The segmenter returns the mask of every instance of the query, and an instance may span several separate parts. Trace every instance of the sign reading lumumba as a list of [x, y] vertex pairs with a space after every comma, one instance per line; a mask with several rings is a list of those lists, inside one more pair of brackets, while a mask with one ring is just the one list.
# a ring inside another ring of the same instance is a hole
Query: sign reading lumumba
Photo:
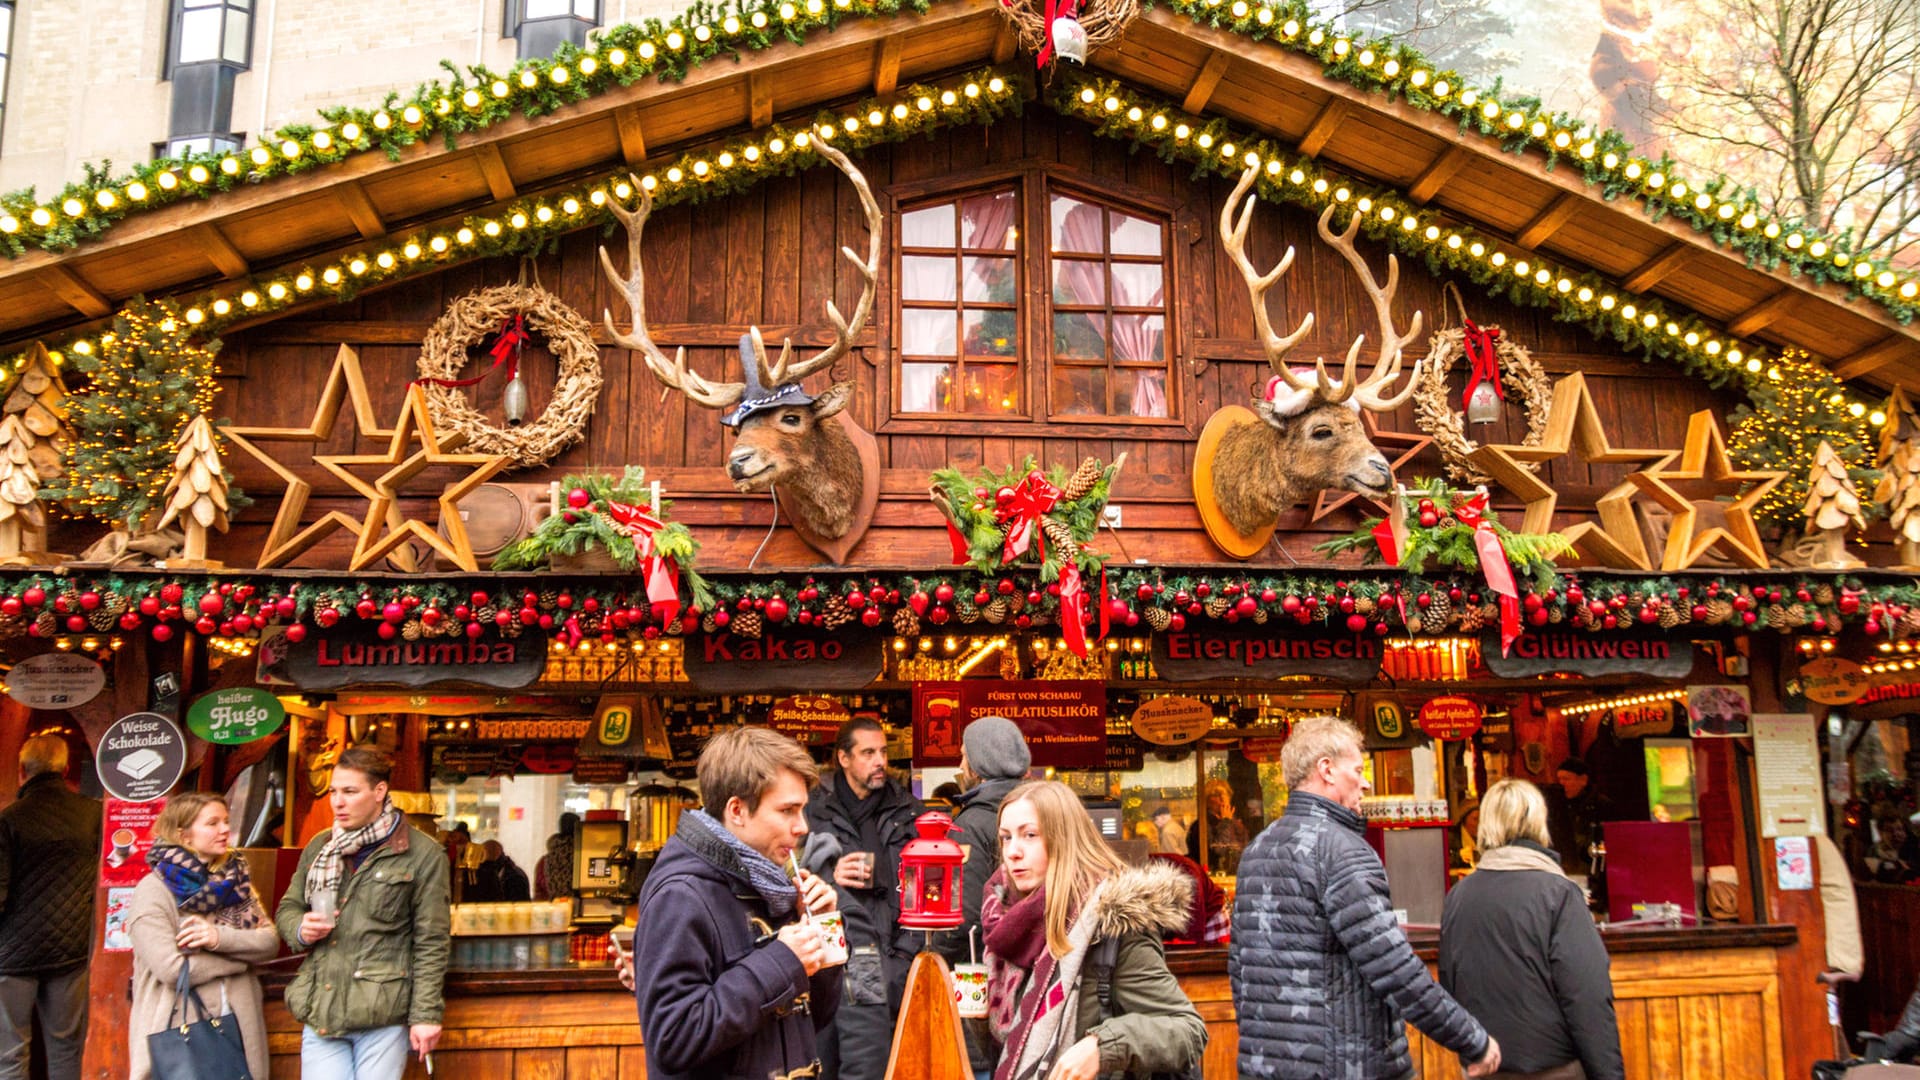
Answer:
[[1155, 636], [1153, 640], [1153, 667], [1161, 678], [1175, 683], [1219, 679], [1263, 679], [1294, 675], [1309, 675], [1347, 683], [1368, 683], [1379, 671], [1383, 649], [1379, 638], [1347, 633], [1305, 632], [1296, 623], [1287, 628], [1272, 624], [1263, 626], [1210, 628], [1204, 632], [1187, 631]]
[[511, 689], [527, 686], [540, 677], [547, 660], [547, 636], [531, 627], [509, 639], [490, 629], [478, 638], [455, 637], [384, 641], [375, 633], [355, 627], [318, 631], [296, 644], [278, 636], [262, 642], [258, 655], [261, 682], [295, 685], [304, 690], [330, 690], [362, 686], [425, 687], [443, 685], [464, 685]]
[[1693, 668], [1692, 644], [1663, 637], [1575, 632], [1528, 631], [1513, 642], [1510, 650], [1503, 656], [1497, 634], [1482, 638], [1481, 655], [1490, 673], [1503, 679], [1555, 673], [1588, 675], [1630, 673], [1665, 679], [1685, 678]]

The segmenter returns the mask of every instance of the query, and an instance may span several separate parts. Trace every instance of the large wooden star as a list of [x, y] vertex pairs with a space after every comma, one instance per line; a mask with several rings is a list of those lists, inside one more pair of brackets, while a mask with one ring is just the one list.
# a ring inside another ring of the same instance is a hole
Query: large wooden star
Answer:
[[340, 511], [332, 511], [303, 529], [299, 526], [313, 488], [311, 484], [257, 444], [273, 442], [320, 444], [331, 438], [344, 404], [351, 401], [358, 432], [372, 438], [391, 438], [394, 430], [380, 427], [374, 413], [358, 353], [350, 346], [342, 343], [308, 426], [300, 427], [226, 426], [221, 429], [233, 446], [263, 464], [287, 484], [257, 564], [261, 569], [285, 565], [336, 531], [345, 529], [359, 536], [359, 521]]
[[[1551, 530], [1559, 492], [1534, 472], [1524, 467], [1524, 463], [1540, 463], [1577, 453], [1588, 463], [1624, 463], [1662, 467], [1675, 455], [1669, 450], [1614, 447], [1610, 442], [1583, 373], [1575, 372], [1559, 380], [1554, 386], [1547, 424], [1539, 445], [1483, 444], [1474, 450], [1469, 459], [1525, 504], [1521, 532], [1543, 533]], [[1618, 568], [1651, 569], [1651, 562], [1631, 507], [1635, 486], [1625, 482], [1598, 499], [1599, 523], [1581, 521], [1561, 532], [1574, 547], [1573, 558], [1564, 561], [1589, 563]]]
[[[316, 456], [315, 461], [369, 500], [367, 516], [358, 526], [359, 537], [348, 569], [358, 571], [394, 553], [410, 538], [417, 539], [466, 571], [478, 572], [477, 562], [458, 507], [459, 500], [507, 466], [511, 458], [501, 455], [452, 453], [466, 439], [454, 432], [442, 437], [432, 421], [423, 387], [411, 385], [385, 454]], [[468, 473], [446, 486], [438, 499], [443, 536], [424, 522], [405, 518], [398, 506], [400, 488], [434, 465], [467, 468]], [[388, 466], [371, 484], [351, 471], [354, 466]]]
[[[1390, 469], [1396, 477], [1400, 476], [1402, 467], [1434, 443], [1434, 438], [1422, 432], [1382, 431], [1375, 413], [1363, 409], [1361, 416], [1371, 443], [1384, 451], [1387, 446], [1399, 446], [1401, 451], [1389, 457]], [[1357, 498], [1364, 497], [1356, 492], [1327, 489], [1317, 495], [1308, 523], [1317, 522]], [[1390, 512], [1388, 500], [1364, 496], [1384, 513]]]
[[[1706, 552], [1718, 548], [1741, 565], [1764, 570], [1769, 561], [1751, 512], [1760, 499], [1786, 478], [1786, 472], [1763, 470], [1738, 471], [1732, 466], [1717, 419], [1710, 410], [1701, 410], [1690, 415], [1686, 438], [1677, 469], [1670, 459], [1650, 469], [1632, 474], [1628, 479], [1646, 495], [1672, 512], [1672, 521], [1660, 567], [1667, 572], [1691, 568]], [[1701, 519], [1724, 515], [1724, 524], [1704, 524]], [[1731, 502], [1720, 502], [1718, 496], [1722, 493], [1734, 496]]]

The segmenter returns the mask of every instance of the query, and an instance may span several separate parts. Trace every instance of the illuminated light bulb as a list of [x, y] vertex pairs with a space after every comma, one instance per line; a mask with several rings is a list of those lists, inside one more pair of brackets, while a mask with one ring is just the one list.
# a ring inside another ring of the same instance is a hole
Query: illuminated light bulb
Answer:
[[311, 137], [311, 141], [315, 150], [324, 152], [332, 147], [333, 141], [330, 133], [323, 130], [314, 133]]
[[429, 249], [436, 254], [444, 254], [448, 249], [450, 245], [448, 239], [444, 236], [435, 236], [429, 239], [428, 245]]
[[1401, 220], [1401, 227], [1404, 232], [1411, 233], [1415, 232], [1418, 228], [1418, 219], [1409, 215]]
[[376, 113], [372, 119], [374, 127], [378, 130], [384, 131], [390, 128], [392, 123], [392, 117], [383, 110]]
[[539, 77], [537, 72], [531, 69], [524, 69], [520, 75], [520, 81], [522, 86], [530, 89], [536, 87], [539, 82]]
[[765, 13], [760, 11], [756, 11], [751, 14], [750, 23], [754, 28], [759, 29], [766, 27], [768, 24], [768, 19]]
[[395, 266], [397, 261], [394, 255], [390, 252], [381, 252], [376, 258], [375, 262], [382, 270], [390, 270]]
[[953, 90], [944, 90], [939, 97], [942, 104], [950, 107], [957, 103], [957, 96]]
[[1231, 160], [1236, 150], [1235, 144], [1228, 142], [1222, 145], [1220, 152], [1223, 159]]
[[1638, 309], [1636, 305], [1629, 303], [1622, 306], [1621, 311], [1621, 318], [1629, 320], [1634, 319], [1638, 313]]
[[401, 116], [402, 121], [410, 126], [420, 125], [424, 118], [423, 113], [417, 105], [410, 104], [403, 109]]
[[1525, 259], [1520, 259], [1515, 263], [1514, 270], [1517, 276], [1526, 276], [1529, 272], [1531, 268], [1530, 262]]
[[[1449, 82], [1443, 78], [1435, 82], [1433, 90], [1433, 94], [1437, 97], [1444, 98], [1450, 94], [1452, 88]], [[1472, 102], [1463, 97], [1463, 102], [1470, 106]]]
[[1250, 9], [1245, 0], [1235, 0], [1230, 9], [1230, 11], [1236, 19], [1243, 19], [1250, 13]]
[[451, 100], [443, 97], [437, 100], [434, 104], [434, 111], [437, 115], [444, 116], [449, 115], [453, 108], [453, 104]]
[[733, 15], [729, 15], [723, 20], [722, 27], [723, 31], [730, 35], [738, 33], [741, 27], [741, 25], [737, 17]]
[[241, 167], [240, 162], [237, 158], [231, 157], [226, 157], [221, 160], [220, 165], [220, 170], [225, 174], [230, 176], [238, 174]]
[[1296, 168], [1289, 173], [1288, 178], [1290, 183], [1297, 185], [1304, 183], [1306, 179], [1306, 175], [1303, 170]]
[[1003, 92], [1006, 86], [1004, 79], [998, 76], [994, 76], [988, 80], [987, 88], [989, 92], [997, 95]]
[[665, 42], [668, 48], [676, 51], [682, 48], [685, 43], [685, 37], [677, 30], [673, 30], [668, 33], [665, 39]]
[[1860, 418], [1864, 416], [1866, 412], [1865, 406], [1859, 402], [1853, 402], [1848, 405], [1847, 410], [1849, 415], [1854, 418]]
[[570, 71], [565, 65], [556, 65], [549, 71], [549, 79], [556, 85], [566, 85], [570, 78]]
[[657, 55], [657, 48], [651, 41], [641, 43], [636, 52], [643, 61], [650, 61]]
[[1800, 233], [1796, 232], [1789, 235], [1786, 239], [1787, 248], [1796, 250], [1803, 246], [1805, 240]]
[[473, 243], [475, 239], [475, 233], [471, 228], [463, 226], [455, 233], [455, 241], [462, 245], [469, 245]]
[[797, 9], [793, 3], [783, 3], [779, 9], [780, 17], [784, 20], [790, 20], [797, 16]]
[[470, 109], [476, 109], [481, 105], [483, 98], [479, 91], [474, 89], [468, 89], [462, 95], [462, 102], [464, 106]]
[[226, 316], [231, 310], [231, 304], [226, 298], [218, 298], [210, 305], [213, 312], [216, 316]]
[[349, 262], [348, 269], [354, 276], [362, 276], [368, 268], [367, 262], [362, 258], [356, 257]]
[[490, 220], [483, 223], [482, 231], [487, 237], [494, 238], [500, 236], [503, 230], [501, 225], [498, 221]]
[[906, 119], [911, 115], [911, 111], [905, 102], [899, 102], [894, 104], [891, 110], [892, 117], [897, 121]]
[[1484, 256], [1487, 250], [1483, 242], [1478, 241], [1474, 241], [1469, 248], [1469, 254], [1475, 258], [1479, 258]]
[[1553, 141], [1555, 147], [1563, 150], [1567, 148], [1571, 145], [1571, 135], [1564, 131], [1555, 134]]
[[1457, 234], [1449, 234], [1446, 240], [1446, 244], [1449, 249], [1457, 251], [1463, 246], [1463, 238]]
[[537, 221], [544, 224], [549, 222], [553, 219], [554, 213], [551, 207], [543, 205], [536, 208], [534, 216]]
[[[630, 197], [632, 193], [632, 187], [625, 181], [617, 181], [613, 190], [616, 197], [623, 200]], [[643, 184], [652, 179], [650, 175], [643, 179]], [[648, 190], [652, 190], [652, 185], [647, 183]]]
[[1624, 170], [1624, 175], [1629, 179], [1637, 179], [1643, 174], [1643, 169], [1639, 162], [1633, 161], [1627, 164]]
[[1392, 78], [1397, 76], [1401, 68], [1399, 62], [1395, 59], [1388, 58], [1383, 65], [1382, 70], [1384, 76], [1388, 78]]
[[1885, 424], [1886, 420], [1886, 416], [1884, 412], [1879, 410], [1875, 410], [1869, 415], [1869, 420], [1872, 425], [1877, 427]]
[[206, 316], [202, 309], [196, 307], [192, 307], [184, 314], [188, 324], [197, 325], [203, 322]]
[[249, 154], [250, 159], [256, 167], [265, 167], [271, 163], [271, 152], [263, 146], [252, 148]]
[[1482, 110], [1483, 115], [1488, 119], [1493, 119], [1499, 116], [1501, 110], [1498, 103], [1490, 100], [1483, 105]]
[[1335, 39], [1332, 52], [1338, 57], [1345, 57], [1351, 48], [1350, 44], [1345, 38]]
[[295, 289], [300, 292], [310, 291], [314, 285], [314, 278], [308, 273], [302, 272], [295, 277]]
[[[746, 161], [750, 163], [757, 162], [761, 155], [760, 149], [754, 145], [750, 145], [743, 150], [742, 155]], [[904, 106], [899, 107], [904, 109]]]
[[362, 132], [361, 128], [357, 123], [349, 121], [341, 126], [340, 130], [342, 138], [350, 142], [355, 141], [359, 138]]
[[1410, 84], [1418, 88], [1424, 88], [1430, 79], [1429, 73], [1423, 69], [1416, 69], [1409, 77]]
[[1271, 8], [1262, 6], [1256, 10], [1255, 16], [1257, 23], [1263, 26], [1270, 25], [1274, 17]]
[[1361, 213], [1365, 213], [1370, 211], [1372, 207], [1372, 199], [1363, 197], [1356, 201], [1356, 210]]
[[668, 182], [673, 183], [678, 183], [683, 179], [684, 175], [683, 171], [676, 165], [671, 167], [666, 171], [665, 176]]
[[1663, 173], [1657, 171], [1648, 175], [1646, 181], [1647, 186], [1651, 188], [1658, 189], [1665, 185], [1666, 179]]
[[277, 302], [285, 299], [288, 294], [287, 288], [283, 283], [275, 282], [270, 284], [267, 291], [269, 298]]
[[698, 41], [704, 43], [710, 40], [712, 36], [712, 32], [710, 28], [704, 24], [700, 24], [695, 26], [693, 33], [694, 38]]
[[258, 306], [260, 299], [259, 294], [252, 290], [246, 290], [241, 294], [240, 299], [241, 305], [246, 308], [250, 309]]
[[1350, 191], [1347, 187], [1343, 186], [1335, 190], [1334, 195], [1335, 200], [1342, 202], [1346, 201], [1352, 196]]
[[1909, 280], [1901, 284], [1899, 291], [1900, 298], [1911, 300], [1920, 294], [1920, 284], [1913, 280]]
[[11, 234], [18, 231], [20, 224], [16, 218], [9, 214], [0, 214], [0, 232]]
[[1543, 121], [1535, 120], [1529, 127], [1529, 134], [1534, 138], [1541, 138], [1545, 136], [1548, 130], [1548, 126]]
[[178, 183], [178, 177], [171, 171], [165, 171], [155, 176], [155, 181], [161, 189], [168, 191], [174, 190]]
[[1875, 280], [1876, 285], [1884, 289], [1892, 287], [1897, 279], [1895, 275], [1890, 271], [1882, 270]]
[[1201, 132], [1195, 140], [1197, 145], [1203, 149], [1209, 149], [1213, 145], [1214, 139], [1210, 133], [1206, 132]]
[[1809, 254], [1817, 258], [1825, 256], [1828, 250], [1828, 245], [1823, 241], [1815, 240], [1808, 247]]
[[1376, 56], [1370, 48], [1363, 48], [1356, 58], [1358, 63], [1364, 67], [1371, 66], [1376, 58]]
[[117, 203], [117, 198], [113, 192], [102, 189], [95, 194], [95, 202], [102, 210], [111, 210]]
[[581, 208], [579, 201], [575, 198], [570, 196], [561, 201], [561, 211], [570, 216], [578, 213]]
[[[1730, 204], [1721, 204], [1716, 211], [1718, 217], [1724, 220], [1729, 220], [1735, 215], [1735, 208]], [[1742, 228], [1750, 227], [1749, 225], [1742, 223]]]
[[1762, 366], [1760, 359], [1756, 357], [1748, 360], [1745, 368], [1751, 373], [1760, 373]]
[[85, 213], [85, 205], [79, 198], [69, 197], [63, 201], [62, 208], [69, 216], [78, 217]]
[[[861, 126], [859, 118], [848, 116], [843, 121], [843, 125], [849, 134], [857, 132]], [[833, 137], [833, 129], [831, 125], [823, 125], [821, 129], [822, 137], [829, 139]]]
[[[1854, 276], [1859, 279], [1865, 279], [1872, 275], [1872, 266], [1868, 263], [1863, 262], [1855, 265], [1854, 270]], [[1839, 257], [1836, 257], [1836, 265], [1840, 262]]]
[[1647, 329], [1653, 329], [1657, 327], [1659, 323], [1658, 316], [1654, 313], [1648, 312], [1643, 315], [1642, 322]]
[[509, 222], [513, 228], [517, 230], [525, 228], [528, 223], [528, 216], [522, 211], [515, 210], [509, 217]]
[[1582, 159], [1591, 160], [1597, 151], [1596, 145], [1591, 142], [1586, 142], [1581, 145], [1577, 152]]
[[1187, 125], [1182, 123], [1175, 126], [1174, 133], [1176, 140], [1184, 140], [1188, 138], [1191, 133], [1191, 128]]
[[1313, 191], [1317, 194], [1325, 194], [1330, 186], [1324, 178], [1316, 178], [1311, 186]]
[[1292, 37], [1297, 35], [1300, 29], [1300, 25], [1298, 21], [1294, 19], [1288, 19], [1282, 26], [1282, 34], [1287, 37]]
[[[924, 112], [930, 111], [934, 105], [932, 98], [923, 95], [916, 98], [915, 102], [915, 106], [919, 111]], [[1090, 102], [1093, 98], [1093, 92], [1089, 89], [1084, 92], [1085, 96], [1083, 100]]]
[[1570, 293], [1573, 287], [1572, 280], [1565, 278], [1559, 278], [1555, 284], [1557, 291], [1563, 294]]
[[613, 48], [607, 55], [607, 59], [609, 64], [615, 67], [623, 67], [627, 62], [628, 56], [625, 50], [620, 48]]

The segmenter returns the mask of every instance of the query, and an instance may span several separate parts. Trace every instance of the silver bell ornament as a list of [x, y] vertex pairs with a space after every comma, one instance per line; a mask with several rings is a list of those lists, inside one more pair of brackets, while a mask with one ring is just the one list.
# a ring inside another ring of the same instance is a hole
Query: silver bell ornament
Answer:
[[529, 395], [523, 380], [523, 371], [517, 368], [503, 391], [502, 406], [505, 419], [509, 427], [521, 426], [525, 421], [530, 405]]
[[1503, 402], [1492, 382], [1482, 381], [1475, 386], [1469, 396], [1466, 409], [1467, 420], [1473, 424], [1490, 424], [1499, 421], [1502, 412]]
[[1087, 36], [1084, 28], [1079, 21], [1070, 15], [1063, 15], [1053, 20], [1050, 30], [1051, 41], [1056, 55], [1063, 60], [1078, 65], [1084, 65], [1087, 52]]

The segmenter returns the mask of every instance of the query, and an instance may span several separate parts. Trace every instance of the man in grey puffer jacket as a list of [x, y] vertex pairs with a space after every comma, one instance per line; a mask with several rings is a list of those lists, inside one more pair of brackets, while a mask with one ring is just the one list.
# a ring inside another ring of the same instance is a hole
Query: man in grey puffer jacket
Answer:
[[1239, 1026], [1238, 1075], [1247, 1080], [1400, 1080], [1413, 1075], [1404, 1025], [1409, 1022], [1436, 1042], [1459, 1055], [1473, 1078], [1498, 1070], [1500, 1050], [1488, 1033], [1432, 979], [1396, 923], [1382, 864], [1367, 843], [1359, 800], [1367, 790], [1360, 732], [1336, 717], [1315, 717], [1296, 724], [1281, 755], [1290, 795], [1285, 813], [1246, 848], [1239, 868], [1228, 969]]

